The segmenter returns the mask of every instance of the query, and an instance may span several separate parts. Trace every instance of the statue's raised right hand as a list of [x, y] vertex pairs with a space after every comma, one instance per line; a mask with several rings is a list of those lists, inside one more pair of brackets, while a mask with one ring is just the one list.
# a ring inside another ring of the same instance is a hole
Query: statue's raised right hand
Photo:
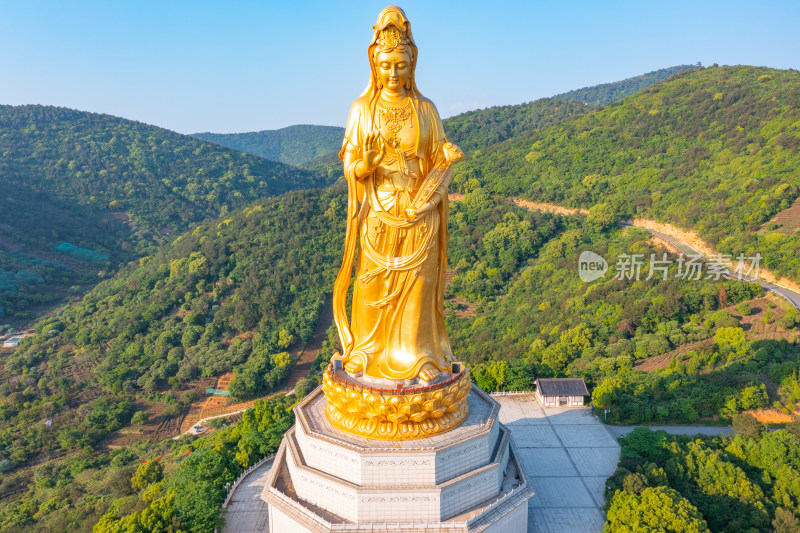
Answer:
[[369, 173], [379, 166], [385, 156], [386, 150], [379, 131], [376, 131], [366, 136], [362, 149], [362, 160], [363, 170], [365, 174]]

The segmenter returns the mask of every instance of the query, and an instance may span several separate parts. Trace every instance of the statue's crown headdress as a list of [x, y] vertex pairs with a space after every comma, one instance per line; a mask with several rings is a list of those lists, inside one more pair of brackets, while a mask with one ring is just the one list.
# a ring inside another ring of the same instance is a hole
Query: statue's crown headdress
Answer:
[[409, 40], [404, 32], [400, 30], [395, 26], [392, 25], [382, 30], [377, 42], [379, 48], [383, 51], [390, 51], [399, 47], [403, 47], [409, 43]]

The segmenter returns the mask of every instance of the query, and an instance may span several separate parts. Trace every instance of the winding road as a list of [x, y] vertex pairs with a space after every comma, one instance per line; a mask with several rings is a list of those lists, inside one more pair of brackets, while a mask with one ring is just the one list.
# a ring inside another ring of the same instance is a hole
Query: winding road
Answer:
[[[674, 248], [688, 255], [699, 255], [709, 261], [708, 255], [697, 249], [686, 242], [664, 232], [656, 230], [649, 226], [664, 225], [655, 221], [646, 219], [621, 220], [620, 225], [640, 228]], [[797, 309], [800, 310], [800, 292], [776, 283], [741, 275], [726, 269], [722, 272], [734, 278], [753, 283], [757, 283], [766, 289], [784, 298]], [[575, 216], [579, 214], [588, 214], [588, 210], [581, 208], [568, 208], [554, 204], [535, 202], [518, 198], [508, 198], [517, 206], [531, 210], [536, 210], [554, 213], [566, 216]], [[463, 199], [463, 194], [457, 193], [452, 193], [448, 196], [450, 201], [459, 201]], [[704, 248], [711, 251], [711, 247], [705, 244]]]
[[[800, 311], [800, 294], [784, 286], [758, 279], [737, 274], [727, 269], [723, 272], [727, 274], [732, 278], [735, 278], [752, 283], [757, 283], [766, 289], [771, 291], [781, 296], [791, 303], [796, 308]], [[667, 234], [627, 221], [624, 221], [619, 224], [625, 226], [638, 227], [647, 231], [654, 236], [688, 255], [697, 255], [706, 256], [688, 244]]]

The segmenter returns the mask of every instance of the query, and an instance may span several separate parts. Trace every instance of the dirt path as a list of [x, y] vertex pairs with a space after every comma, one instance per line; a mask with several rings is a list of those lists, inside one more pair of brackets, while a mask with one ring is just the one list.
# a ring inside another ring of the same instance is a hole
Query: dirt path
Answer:
[[293, 368], [288, 378], [286, 388], [287, 393], [293, 392], [295, 387], [300, 380], [308, 376], [311, 370], [311, 367], [320, 351], [323, 343], [327, 338], [327, 330], [333, 322], [332, 297], [328, 297], [321, 312], [316, 326], [309, 341], [292, 355], [297, 358], [297, 362]]
[[[251, 400], [251, 401], [240, 404], [229, 406], [231, 410], [223, 413], [210, 416], [197, 420], [187, 429], [184, 430], [182, 425], [182, 433], [173, 437], [174, 440], [178, 440], [185, 435], [195, 435], [199, 434], [203, 431], [195, 429], [198, 426], [200, 426], [210, 420], [220, 418], [231, 416], [242, 413], [253, 405], [257, 400]], [[272, 395], [278, 394], [277, 392]]]
[[[188, 413], [177, 430], [183, 433], [187, 432], [201, 420], [206, 417], [212, 417], [228, 410], [232, 411], [236, 410], [238, 404], [228, 405], [228, 395], [210, 395], [193, 403]], [[230, 383], [233, 377], [233, 373], [226, 373], [219, 377], [213, 388], [222, 391], [227, 391]], [[166, 438], [165, 434], [162, 438]]]

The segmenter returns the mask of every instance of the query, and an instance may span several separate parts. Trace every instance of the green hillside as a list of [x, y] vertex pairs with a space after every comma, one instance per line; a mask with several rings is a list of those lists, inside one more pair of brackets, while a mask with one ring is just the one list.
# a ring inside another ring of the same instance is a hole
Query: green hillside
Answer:
[[549, 99], [541, 99], [536, 101], [519, 105], [499, 106], [467, 112], [443, 120], [443, 125], [449, 140], [468, 153], [534, 130], [545, 128], [587, 111], [587, 105], [578, 102]]
[[[149, 500], [128, 488], [136, 458], [179, 457], [187, 451], [186, 443], [140, 444], [109, 453], [103, 452], [104, 438], [128, 425], [135, 412], [157, 420], [178, 416], [195, 397], [192, 390], [198, 378], [235, 370], [230, 390], [243, 398], [263, 395], [278, 386], [288, 370], [285, 350], [296, 339], [309, 337], [338, 269], [344, 230], [344, 188], [340, 185], [324, 191], [302, 191], [260, 201], [198, 228], [97, 286], [81, 303], [37, 324], [37, 334], [4, 360], [0, 384], [0, 467], [6, 472], [0, 483], [0, 498], [24, 487], [25, 496], [0, 503], [0, 525], [27, 524], [27, 530], [42, 531], [71, 517], [74, 530], [87, 530], [100, 516], [112, 510], [110, 493], [126, 501], [105, 520], [108, 527], [118, 520], [135, 520]], [[620, 379], [645, 376], [635, 392], [603, 397], [612, 405], [634, 405], [624, 412], [666, 420], [705, 410], [731, 409], [727, 400], [767, 402], [758, 392], [762, 372], [791, 378], [795, 363], [775, 365], [797, 351], [796, 344], [735, 345], [736, 356], [701, 354], [661, 375], [631, 371], [633, 363], [735, 326], [730, 315], [720, 314], [720, 287], [725, 285], [728, 303], [746, 301], [762, 291], [745, 283], [613, 281], [612, 273], [590, 285], [579, 280], [574, 265], [580, 249], [591, 249], [609, 258], [621, 251], [654, 252], [644, 231], [618, 229], [591, 218], [567, 218], [525, 210], [476, 188], [452, 206], [450, 260], [455, 277], [447, 293], [448, 327], [455, 351], [472, 366], [476, 381], [484, 388], [529, 388], [533, 376], [581, 375], [602, 389], [614, 391]], [[213, 527], [225, 480], [276, 446], [282, 432], [262, 434], [248, 418], [211, 445], [197, 443], [198, 456], [166, 474], [167, 483], [156, 490], [165, 514], [175, 513], [185, 522]], [[761, 365], [733, 379], [731, 365], [749, 360]], [[28, 464], [65, 453], [66, 457], [29, 471]], [[693, 383], [683, 396], [663, 382]], [[333, 347], [328, 344], [314, 367], [325, 365]], [[463, 312], [465, 304], [477, 306], [473, 314]], [[186, 490], [191, 483], [200, 483], [203, 489]], [[679, 368], [694, 368], [690, 379]], [[291, 422], [278, 416], [278, 427]], [[169, 500], [169, 487], [180, 489]], [[68, 490], [71, 498], [55, 498]], [[633, 409], [646, 401], [648, 409]], [[53, 420], [49, 430], [41, 420]]]
[[632, 95], [652, 85], [665, 80], [673, 75], [686, 70], [697, 68], [692, 65], [679, 65], [672, 67], [661, 69], [615, 82], [597, 85], [567, 92], [551, 97], [554, 99], [575, 101], [597, 106], [603, 106]]
[[0, 286], [0, 321], [28, 318], [40, 308], [82, 291], [77, 287], [96, 283], [98, 271], [107, 273], [123, 263], [152, 251], [192, 225], [234, 209], [256, 199], [295, 189], [324, 185], [314, 174], [156, 127], [111, 116], [44, 106], [0, 106]]
[[[650, 254], [661, 260], [664, 251], [654, 247], [647, 232], [636, 228], [618, 229], [593, 216], [531, 219], [530, 212], [519, 211], [492, 200], [482, 188], [465, 195], [468, 212], [481, 205], [481, 211], [502, 213], [502, 221], [480, 239], [465, 239], [451, 249], [455, 276], [449, 288], [451, 314], [447, 325], [455, 353], [473, 366], [474, 379], [485, 390], [511, 389], [527, 390], [535, 377], [582, 376], [593, 386], [595, 405], [611, 410], [607, 420], [625, 423], [696, 423], [700, 417], [728, 416], [740, 410], [766, 406], [774, 401], [785, 400], [796, 385], [796, 373], [800, 368], [800, 347], [797, 343], [800, 314], [763, 299], [760, 285], [723, 279], [688, 279], [677, 276], [677, 260], [673, 254], [665, 280], [660, 272], [649, 275]], [[607, 259], [610, 267], [602, 278], [588, 284], [580, 279], [577, 269], [579, 255], [587, 249]], [[639, 275], [618, 276], [617, 261], [624, 254], [640, 253], [645, 260]], [[472, 222], [457, 206], [450, 234], [467, 235]], [[553, 236], [537, 248], [538, 238], [524, 235], [526, 228], [546, 232], [549, 225]], [[675, 356], [644, 370], [633, 367], [635, 363], [656, 360], [675, 350]], [[472, 304], [473, 311], [465, 314], [465, 303]]]
[[470, 187], [470, 183], [487, 185], [494, 193], [573, 207], [590, 207], [602, 202], [615, 216], [643, 216], [695, 230], [723, 254], [754, 256], [758, 251], [765, 259], [762, 265], [800, 281], [800, 236], [776, 232], [754, 233], [764, 222], [793, 203], [800, 195], [800, 72], [740, 66], [708, 68], [685, 72], [625, 99], [546, 129], [527, 134], [483, 150], [480, 154], [456, 168], [454, 182], [456, 188]]
[[[152, 255], [124, 268], [117, 276], [104, 282], [59, 315], [38, 322], [35, 336], [25, 340], [17, 350], [3, 358], [0, 411], [0, 461], [7, 470], [26, 464], [30, 459], [59, 450], [78, 450], [95, 444], [127, 423], [136, 410], [156, 416], [153, 406], [166, 404], [169, 409], [158, 416], [173, 417], [194, 400], [193, 383], [199, 377], [216, 376], [237, 368], [230, 392], [241, 399], [258, 396], [283, 383], [292, 362], [285, 350], [298, 339], [309, 339], [321, 308], [332, 286], [341, 256], [344, 224], [343, 191], [339, 188], [321, 193], [304, 191], [258, 201], [221, 219], [202, 224]], [[53, 420], [49, 429], [39, 421]]]
[[224, 425], [212, 434], [201, 438], [187, 437], [94, 452], [90, 455], [75, 453], [36, 466], [26, 479], [12, 488], [21, 491], [13, 502], [4, 501], [0, 509], [0, 531], [11, 533], [49, 532], [140, 533], [170, 533], [174, 532], [211, 533], [221, 529], [220, 515], [226, 495], [226, 484], [230, 484], [249, 467], [266, 455], [275, 453], [285, 433], [295, 421], [291, 408], [294, 398], [281, 396], [259, 401], [242, 415], [242, 420], [232, 427], [223, 419], [216, 419]]
[[240, 133], [212, 133], [208, 132], [192, 134], [195, 137], [227, 147], [275, 161], [297, 165], [328, 154], [336, 152], [341, 148], [342, 141], [344, 134], [344, 128], [334, 126], [294, 125], [282, 129]]

